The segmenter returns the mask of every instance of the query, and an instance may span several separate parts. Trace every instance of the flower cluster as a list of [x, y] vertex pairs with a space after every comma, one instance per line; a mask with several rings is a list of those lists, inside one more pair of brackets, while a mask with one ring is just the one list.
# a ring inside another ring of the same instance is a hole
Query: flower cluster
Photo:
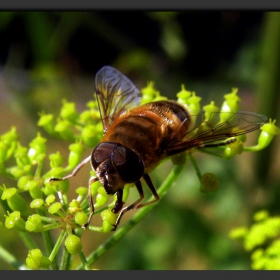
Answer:
[[280, 243], [279, 239], [280, 233], [280, 216], [270, 216], [266, 210], [262, 210], [257, 212], [256, 212], [253, 218], [254, 222], [250, 228], [246, 227], [239, 227], [235, 229], [230, 232], [230, 237], [233, 239], [243, 241], [243, 245], [245, 250], [252, 253], [251, 257], [252, 261], [252, 269], [257, 270], [280, 270]]
[[[49, 170], [45, 172], [44, 161], [47, 155], [47, 140], [40, 133], [29, 143], [29, 147], [22, 146], [19, 140], [19, 135], [14, 127], [0, 137], [0, 175], [15, 181], [10, 186], [0, 185], [0, 201], [6, 212], [4, 225], [8, 229], [14, 229], [26, 235], [32, 232], [46, 234], [50, 238], [49, 232], [53, 229], [61, 229], [61, 234], [48, 257], [44, 256], [39, 248], [35, 248], [29, 244], [29, 252], [26, 259], [26, 265], [31, 269], [46, 268], [52, 265], [59, 248], [64, 243], [65, 248], [69, 254], [78, 254], [86, 267], [86, 260], [82, 252], [81, 234], [82, 234], [81, 226], [85, 224], [88, 218], [89, 211], [88, 198], [88, 187], [79, 186], [75, 189], [76, 197], [68, 202], [68, 195], [69, 184], [68, 180], [49, 182], [50, 177], [61, 178], [70, 173], [82, 160], [85, 149], [95, 147], [103, 135], [103, 128], [100, 121], [98, 107], [96, 101], [90, 101], [87, 105], [88, 109], [79, 114], [76, 110], [74, 103], [63, 100], [60, 115], [56, 119], [53, 114], [40, 113], [38, 126], [44, 129], [50, 136], [62, 139], [70, 142], [68, 160], [65, 168], [64, 166], [65, 158], [58, 152], [48, 155], [49, 163]], [[100, 183], [95, 181], [90, 187], [91, 194], [95, 199], [95, 214], [99, 214], [103, 222], [102, 227], [89, 226], [90, 230], [105, 232], [111, 231], [118, 216], [111, 211], [115, 203], [116, 198], [109, 204], [109, 197]], [[240, 137], [233, 143], [224, 147], [222, 157], [230, 158], [244, 151], [257, 151], [269, 145], [274, 135], [279, 134], [279, 130], [275, 125], [275, 121], [271, 121], [262, 127], [262, 131], [259, 138], [257, 146], [249, 147], [243, 147], [244, 138]], [[227, 117], [227, 112], [237, 112], [240, 99], [237, 94], [237, 88], [229, 94], [225, 95], [225, 100], [220, 110], [213, 102], [202, 108], [205, 124], [209, 123], [214, 115], [219, 117], [219, 122], [223, 122]], [[177, 94], [178, 102], [186, 106], [191, 115], [199, 115], [201, 111], [201, 98], [194, 93], [187, 91], [182, 85], [182, 90]], [[200, 190], [205, 193], [213, 191], [219, 187], [219, 182], [215, 175], [210, 173], [201, 174], [191, 153], [189, 153], [201, 183]], [[152, 82], [142, 89], [142, 103], [166, 99], [154, 87]], [[130, 190], [129, 185], [124, 188], [123, 201], [127, 199]], [[26, 193], [30, 199], [30, 203], [26, 202]]]

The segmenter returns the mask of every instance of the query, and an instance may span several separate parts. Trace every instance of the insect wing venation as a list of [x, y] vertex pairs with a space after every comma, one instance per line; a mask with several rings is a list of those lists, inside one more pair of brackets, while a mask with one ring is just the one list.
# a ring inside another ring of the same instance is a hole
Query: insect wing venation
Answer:
[[105, 66], [97, 72], [95, 79], [95, 83], [96, 93], [100, 114], [104, 129], [106, 131], [113, 121], [121, 114], [126, 111], [139, 105], [141, 100], [141, 93], [131, 81], [125, 76], [120, 72], [114, 68], [109, 66]]
[[262, 115], [249, 112], [245, 111], [239, 111], [235, 113], [231, 112], [217, 112], [211, 114], [208, 120], [202, 120], [198, 121], [203, 117], [197, 118], [197, 123], [184, 137], [184, 141], [190, 141], [199, 140], [203, 142], [207, 141], [211, 142], [216, 141], [223, 140], [230, 137], [234, 137], [240, 135], [245, 134], [260, 128], [266, 121], [268, 118]]

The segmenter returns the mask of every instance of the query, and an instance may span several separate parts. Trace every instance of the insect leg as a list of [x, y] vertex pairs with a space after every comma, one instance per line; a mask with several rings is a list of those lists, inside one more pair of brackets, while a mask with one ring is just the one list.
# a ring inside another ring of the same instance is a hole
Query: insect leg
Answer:
[[159, 200], [159, 197], [148, 174], [144, 174], [143, 177], [148, 186], [155, 198], [154, 200], [141, 204], [139, 204], [140, 202], [144, 197], [144, 195], [141, 183], [140, 181], [136, 182], [135, 184], [139, 193], [140, 197], [139, 199], [132, 204], [122, 209], [119, 215], [112, 231], [114, 231], [117, 227], [123, 214], [128, 211], [133, 209], [137, 209], [147, 205], [152, 204]]
[[[144, 198], [144, 195], [141, 183], [140, 181], [137, 181], [135, 184], [140, 196], [140, 198], [130, 205], [122, 209], [117, 219], [113, 229], [111, 230], [114, 231], [115, 231], [120, 222], [121, 219], [124, 213], [132, 209], [136, 209], [137, 204]], [[115, 213], [117, 213], [118, 212], [116, 210], [120, 210], [118, 205], [117, 203], [121, 204], [122, 203], [123, 205], [122, 198], [122, 191], [120, 194], [119, 191], [117, 192], [118, 198], [114, 208], [111, 210]]]
[[191, 149], [194, 148], [202, 149], [207, 148], [222, 146], [224, 146], [232, 143], [236, 141], [236, 138], [232, 137], [233, 138], [229, 138], [224, 141], [220, 142], [208, 143], [204, 143], [201, 141], [188, 141], [182, 142], [178, 144], [174, 145], [169, 148], [168, 147], [165, 151], [166, 156], [172, 156]]
[[159, 196], [156, 191], [152, 182], [149, 175], [148, 174], [144, 174], [143, 177], [147, 185], [151, 191], [155, 199], [151, 201], [141, 204], [139, 204], [135, 205], [134, 209], [137, 209], [147, 205], [152, 204], [158, 201], [159, 200]]
[[89, 157], [88, 157], [82, 161], [79, 165], [77, 165], [73, 171], [72, 172], [72, 173], [62, 178], [51, 178], [50, 177], [49, 182], [56, 181], [61, 181], [66, 180], [76, 175], [81, 168], [89, 161], [90, 161], [91, 157], [90, 155]]
[[92, 217], [94, 213], [94, 208], [92, 196], [91, 189], [91, 184], [99, 180], [95, 177], [91, 177], [89, 181], [88, 188], [88, 199], [90, 210], [90, 214], [88, 218], [88, 221], [81, 227], [86, 230], [89, 225], [91, 221]]
[[212, 147], [225, 146], [229, 144], [234, 143], [236, 140], [236, 138], [232, 137], [234, 138], [230, 138], [222, 142], [216, 143], [215, 143], [202, 144], [196, 147], [200, 148], [208, 148]]
[[114, 208], [112, 210], [113, 213], [115, 214], [119, 212], [122, 208], [124, 204], [123, 200], [122, 202], [123, 193], [123, 189], [119, 189], [116, 194], [117, 194], [117, 200], [116, 200]]

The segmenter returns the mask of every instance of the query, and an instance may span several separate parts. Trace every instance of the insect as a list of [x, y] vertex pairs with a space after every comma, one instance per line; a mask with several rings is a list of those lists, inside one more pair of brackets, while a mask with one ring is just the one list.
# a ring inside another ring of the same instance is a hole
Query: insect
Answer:
[[[93, 149], [92, 153], [75, 168], [72, 173], [62, 178], [51, 178], [50, 181], [66, 180], [76, 175], [80, 168], [89, 162], [97, 175], [89, 179], [88, 197], [90, 209], [90, 213], [87, 223], [82, 227], [87, 228], [94, 213], [93, 201], [89, 185], [99, 180], [104, 187], [107, 194], [118, 196], [111, 212], [119, 214], [113, 229], [117, 228], [124, 213], [132, 209], [137, 209], [157, 201], [159, 197], [148, 173], [156, 167], [164, 159], [195, 148], [199, 149], [226, 145], [235, 141], [233, 137], [253, 131], [261, 127], [266, 121], [266, 116], [243, 111], [235, 113], [228, 113], [226, 121], [220, 122], [215, 119], [224, 113], [213, 113], [211, 119], [202, 121], [197, 125], [193, 124], [193, 119], [185, 107], [174, 101], [160, 101], [148, 103], [140, 106], [141, 93], [130, 80], [115, 68], [106, 65], [97, 72], [95, 79], [95, 86], [100, 115], [104, 130], [104, 134], [99, 144]], [[124, 186], [129, 183], [135, 183], [140, 198], [130, 205], [123, 208], [124, 203], [122, 199]], [[154, 196], [154, 200], [144, 203], [140, 203], [144, 197], [141, 181], [142, 178]]]

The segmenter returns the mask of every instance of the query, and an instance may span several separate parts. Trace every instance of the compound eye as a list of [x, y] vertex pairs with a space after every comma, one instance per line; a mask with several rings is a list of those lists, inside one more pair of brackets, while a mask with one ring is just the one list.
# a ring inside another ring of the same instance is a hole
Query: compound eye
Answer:
[[93, 149], [91, 160], [93, 168], [96, 170], [97, 167], [103, 162], [107, 159], [111, 157], [111, 155], [113, 152], [116, 144], [104, 142], [105, 143], [101, 143], [95, 147], [94, 151]]
[[137, 181], [143, 176], [144, 170], [144, 163], [136, 153], [130, 149], [124, 146], [118, 145], [116, 149], [114, 151], [112, 157], [112, 159], [117, 170], [124, 182], [128, 183], [132, 183]]

